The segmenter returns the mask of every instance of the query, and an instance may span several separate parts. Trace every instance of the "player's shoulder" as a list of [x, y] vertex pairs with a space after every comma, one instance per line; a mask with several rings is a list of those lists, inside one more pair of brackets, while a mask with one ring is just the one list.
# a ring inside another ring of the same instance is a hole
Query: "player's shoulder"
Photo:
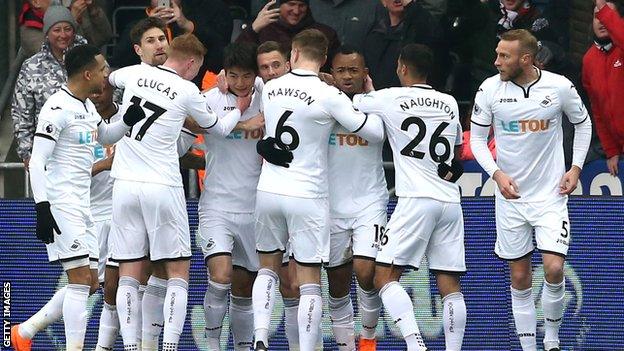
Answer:
[[216, 101], [227, 96], [227, 93], [222, 93], [217, 86], [213, 88], [208, 90], [204, 92], [202, 92], [202, 94], [206, 99], [209, 103], [210, 102]]
[[496, 75], [486, 78], [481, 84], [476, 93], [490, 91], [498, 89], [498, 87], [505, 83], [501, 80], [500, 75], [501, 74], [496, 74]]
[[543, 83], [551, 86], [554, 88], [569, 88], [574, 87], [573, 83], [566, 77], [562, 75], [552, 72], [544, 70], [540, 70], [540, 79]]

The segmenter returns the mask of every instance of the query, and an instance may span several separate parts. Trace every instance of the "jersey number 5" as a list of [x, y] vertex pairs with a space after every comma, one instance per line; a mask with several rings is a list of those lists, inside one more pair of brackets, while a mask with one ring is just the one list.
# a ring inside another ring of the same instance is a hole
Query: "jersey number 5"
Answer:
[[[142, 107], [152, 112], [152, 113], [145, 121], [141, 126], [134, 139], [140, 142], [147, 131], [157, 118], [164, 114], [167, 110], [163, 108], [148, 101], [145, 101]], [[142, 99], [134, 95], [131, 99], [131, 103], [141, 106]], [[126, 136], [131, 137], [132, 133], [132, 127]]]
[[[426, 156], [424, 152], [414, 150], [426, 136], [426, 123], [419, 117], [412, 116], [414, 117], [409, 117], [404, 120], [401, 125], [401, 130], [407, 131], [412, 124], [416, 124], [418, 127], [418, 134], [402, 149], [400, 153], [405, 156], [420, 159], [422, 159]], [[449, 159], [451, 150], [451, 146], [448, 140], [440, 135], [449, 124], [448, 122], [442, 122], [436, 129], [431, 137], [429, 145], [429, 152], [433, 161], [441, 163]], [[437, 154], [436, 147], [439, 143], [443, 146], [444, 150], [441, 154]]]
[[[277, 145], [284, 150], [294, 150], [298, 147], [300, 140], [299, 136], [297, 132], [293, 127], [284, 125], [287, 119], [292, 115], [293, 111], [287, 109], [282, 115], [278, 121], [276, 128], [275, 136]], [[285, 143], [282, 139], [282, 134], [289, 134], [291, 138], [290, 143]]]

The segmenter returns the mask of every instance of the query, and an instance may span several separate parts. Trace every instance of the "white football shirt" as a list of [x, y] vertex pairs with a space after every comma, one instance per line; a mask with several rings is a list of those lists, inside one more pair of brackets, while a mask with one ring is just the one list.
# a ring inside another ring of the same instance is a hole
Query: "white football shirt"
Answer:
[[92, 102], [88, 98], [83, 102], [72, 94], [65, 85], [61, 89], [50, 97], [43, 106], [38, 119], [35, 136], [50, 139], [56, 142], [52, 154], [45, 165], [45, 176], [46, 194], [42, 196], [33, 188], [36, 203], [46, 200], [55, 205], [64, 205], [79, 209], [89, 209], [90, 199], [91, 170], [94, 158], [93, 150], [97, 143], [97, 128], [101, 118]]
[[[92, 177], [90, 190], [91, 198], [91, 210], [94, 221], [110, 220], [112, 216], [112, 192], [114, 180], [110, 175], [110, 171], [103, 171]], [[112, 155], [115, 147], [114, 145], [103, 145], [99, 143], [96, 143], [93, 150], [94, 158], [94, 164]], [[119, 111], [119, 106], [117, 113], [110, 117], [109, 121], [103, 120], [103, 123], [108, 123], [115, 122], [122, 119], [122, 116]]]
[[[257, 190], [284, 195], [307, 198], [322, 198], [328, 196], [327, 161], [329, 136], [336, 120], [351, 132], [360, 131], [368, 123], [373, 124], [378, 117], [366, 115], [354, 109], [349, 98], [337, 89], [326, 84], [319, 79], [317, 74], [310, 71], [296, 69], [285, 75], [267, 82], [263, 89], [262, 98], [267, 136], [277, 138], [280, 148], [292, 150], [293, 160], [287, 168], [264, 162]], [[378, 139], [383, 139], [383, 129], [379, 123]]]
[[[211, 153], [212, 161], [206, 165], [206, 175], [204, 181], [204, 190], [200, 198], [199, 207], [200, 211], [208, 209], [239, 213], [254, 213], [255, 205], [256, 189], [262, 165], [262, 158], [256, 153], [256, 144], [263, 136], [263, 130], [258, 130], [251, 132], [235, 130], [225, 137], [207, 134], [204, 138], [206, 149]], [[204, 94], [207, 103], [211, 110], [221, 117], [236, 110], [236, 95], [229, 93], [223, 94], [215, 87]], [[244, 121], [256, 116], [261, 112], [261, 95], [256, 91], [252, 99], [252, 103], [242, 115], [240, 120]]]
[[[504, 172], [517, 182], [521, 198], [509, 201], [529, 202], [549, 200], [559, 196], [559, 183], [565, 172], [565, 165], [563, 147], [562, 114], [565, 113], [573, 124], [583, 123], [589, 116], [573, 84], [566, 78], [560, 75], [537, 69], [540, 78], [528, 86], [522, 87], [510, 81], [501, 81], [499, 74], [484, 80], [477, 93], [471, 119], [472, 123], [482, 126], [494, 125], [494, 133], [496, 144], [497, 166]], [[496, 196], [503, 198], [497, 186]], [[496, 170], [486, 170], [491, 174]]]
[[461, 145], [462, 136], [457, 103], [452, 96], [437, 91], [427, 85], [418, 85], [408, 87], [390, 88], [354, 97], [354, 106], [364, 112], [379, 114], [383, 119], [390, 145], [392, 149], [396, 174], [396, 194], [400, 197], [425, 197], [447, 202], [460, 202], [459, 185], [440, 178], [437, 173], [438, 165], [442, 162], [450, 163], [454, 156], [454, 145]]
[[350, 218], [358, 216], [365, 209], [386, 209], [388, 198], [387, 186], [384, 173], [382, 156], [383, 142], [372, 143], [346, 129], [340, 125], [335, 125], [329, 139], [329, 153], [328, 157], [329, 171], [329, 194], [330, 210], [332, 218]]
[[114, 87], [124, 88], [123, 105], [126, 109], [133, 102], [141, 105], [146, 114], [146, 118], [136, 124], [125, 137], [117, 143], [115, 157], [111, 173], [112, 177], [126, 180], [162, 184], [171, 186], [182, 187], [182, 182], [179, 167], [177, 143], [185, 118], [189, 116], [208, 132], [227, 135], [238, 121], [232, 114], [229, 119], [220, 119], [211, 111], [207, 110], [205, 101], [199, 90], [193, 83], [182, 78], [173, 69], [163, 66], [154, 67], [146, 64], [141, 64], [123, 68], [111, 73], [109, 80]]

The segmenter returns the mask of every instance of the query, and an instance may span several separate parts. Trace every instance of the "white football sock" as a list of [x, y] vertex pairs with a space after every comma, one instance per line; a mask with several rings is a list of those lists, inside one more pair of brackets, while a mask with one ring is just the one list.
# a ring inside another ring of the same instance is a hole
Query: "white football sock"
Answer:
[[391, 317], [399, 329], [406, 342], [408, 351], [424, 351], [426, 348], [418, 327], [414, 314], [412, 302], [408, 294], [398, 282], [394, 281], [386, 284], [380, 291], [380, 295], [384, 306], [387, 312]]
[[248, 351], [253, 345], [253, 312], [252, 299], [249, 297], [239, 297], [232, 295], [231, 298], [229, 311], [230, 313], [230, 328], [233, 338], [234, 347], [235, 351]]
[[524, 290], [518, 290], [511, 287], [512, 308], [516, 329], [523, 351], [536, 351], [536, 311], [531, 288]]
[[380, 310], [382, 305], [382, 302], [378, 290], [365, 291], [362, 288], [358, 286], [357, 292], [359, 303], [359, 312], [361, 316], [362, 329], [360, 333], [360, 338], [369, 339], [375, 339], [376, 329], [378, 323]]
[[179, 340], [182, 333], [186, 317], [188, 297], [188, 282], [180, 278], [170, 278], [167, 283], [167, 291], [164, 306], [163, 313], [165, 317], [164, 322], [163, 345], [163, 351], [176, 351], [178, 346]]
[[142, 336], [141, 345], [142, 351], [158, 351], [159, 339], [161, 333], [164, 326], [164, 316], [163, 312], [164, 306], [164, 302], [167, 290], [167, 280], [153, 276], [150, 277], [141, 302], [142, 308], [142, 321], [141, 332]]
[[228, 294], [230, 290], [231, 284], [223, 284], [209, 280], [203, 303], [205, 320], [205, 334], [210, 346], [210, 350], [219, 349], [221, 333], [224, 318], [227, 311], [228, 303]]
[[562, 321], [564, 307], [565, 285], [565, 280], [557, 284], [551, 284], [545, 280], [543, 286], [541, 299], [544, 317], [544, 331], [545, 329], [544, 342], [545, 350], [559, 347], [559, 331]]
[[97, 347], [103, 350], [110, 350], [112, 351], [118, 334], [119, 328], [119, 321], [115, 305], [110, 305], [104, 301], [99, 322], [99, 325]]
[[143, 317], [142, 302], [144, 295], [145, 291], [147, 287], [146, 285], [139, 285], [138, 292], [138, 317], [139, 315], [138, 326], [139, 330], [137, 332], [137, 336], [139, 349], [142, 349], [142, 326], [143, 322], [142, 321]]
[[260, 269], [253, 285], [252, 294], [252, 301], [254, 317], [254, 330], [255, 342], [262, 341], [268, 348], [268, 335], [271, 317], [273, 310], [275, 301], [276, 289], [278, 282], [278, 278], [277, 274], [269, 269], [264, 268]]
[[67, 287], [63, 287], [57, 291], [47, 303], [36, 313], [27, 320], [19, 325], [18, 330], [20, 336], [28, 339], [32, 339], [36, 333], [46, 328], [51, 324], [61, 319], [63, 312], [63, 303]]
[[292, 350], [299, 350], [299, 335], [297, 318], [298, 314], [299, 298], [283, 298], [284, 310], [284, 323], [285, 333], [288, 341], [289, 349]]
[[332, 329], [337, 346], [339, 351], [354, 351], [355, 347], [354, 316], [354, 312], [352, 303], [349, 293], [347, 295], [339, 298], [335, 298], [329, 295], [329, 313], [332, 324]]
[[445, 336], [446, 351], [461, 351], [463, 340], [467, 316], [466, 307], [463, 295], [460, 291], [446, 295], [442, 300], [443, 304], [443, 321]]
[[138, 295], [139, 281], [131, 277], [125, 276], [120, 276], [119, 283], [116, 299], [117, 310], [120, 326], [120, 333], [122, 337], [125, 351], [138, 350], [138, 335], [140, 331], [139, 316], [139, 300]]
[[79, 284], [68, 284], [63, 303], [63, 318], [65, 327], [66, 345], [66, 351], [83, 350], [87, 324], [87, 301], [89, 296], [90, 286]]
[[299, 337], [300, 351], [313, 351], [319, 339], [319, 329], [322, 317], [322, 302], [321, 289], [319, 284], [304, 284], [300, 286], [300, 299], [298, 313]]

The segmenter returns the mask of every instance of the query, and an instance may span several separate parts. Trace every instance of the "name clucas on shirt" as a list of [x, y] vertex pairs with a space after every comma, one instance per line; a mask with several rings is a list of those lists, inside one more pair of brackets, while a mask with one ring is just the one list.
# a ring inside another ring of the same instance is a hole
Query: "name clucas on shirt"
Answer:
[[444, 102], [433, 98], [427, 97], [419, 97], [421, 98], [411, 99], [407, 101], [402, 101], [399, 106], [403, 112], [412, 108], [421, 106], [432, 107], [440, 110], [447, 114], [453, 119], [456, 117], [450, 106]]
[[306, 92], [299, 89], [287, 88], [281, 89], [283, 88], [272, 89], [268, 94], [268, 98], [270, 99], [277, 96], [287, 96], [297, 98], [305, 102], [309, 106], [316, 100]]
[[172, 91], [172, 88], [164, 83], [153, 79], [139, 78], [137, 81], [137, 87], [143, 87], [153, 89], [165, 95], [172, 100], [174, 100], [178, 94], [176, 91]]

